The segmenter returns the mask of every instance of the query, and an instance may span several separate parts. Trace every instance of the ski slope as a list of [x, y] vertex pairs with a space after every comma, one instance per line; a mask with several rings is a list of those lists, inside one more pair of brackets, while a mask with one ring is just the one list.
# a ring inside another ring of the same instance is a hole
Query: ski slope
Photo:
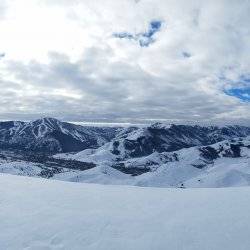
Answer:
[[236, 250], [248, 250], [250, 245], [250, 187], [210, 189], [206, 188], [200, 189], [182, 189], [148, 188], [125, 186], [115, 186], [64, 182], [59, 181], [0, 174], [0, 249], [9, 250], [48, 250], [52, 249], [83, 250], [171, 250]]

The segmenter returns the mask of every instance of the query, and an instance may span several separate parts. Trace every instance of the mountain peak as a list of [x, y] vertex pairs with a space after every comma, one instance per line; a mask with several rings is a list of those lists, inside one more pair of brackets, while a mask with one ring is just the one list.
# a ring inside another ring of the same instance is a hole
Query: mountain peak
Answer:
[[36, 120], [33, 122], [39, 121], [43, 123], [56, 123], [61, 122], [61, 121], [55, 118], [51, 117], [43, 117], [41, 118]]
[[27, 124], [27, 126], [36, 127], [38, 126], [39, 127], [41, 126], [46, 127], [50, 129], [58, 129], [58, 125], [59, 127], [61, 123], [62, 122], [54, 118], [48, 117], [45, 117], [35, 120], [32, 121]]
[[0, 148], [17, 148], [23, 150], [23, 149], [27, 150], [45, 152], [66, 152], [79, 151], [88, 148], [95, 148], [112, 139], [115, 135], [117, 129], [110, 128], [100, 129], [92, 127], [81, 127], [70, 123], [62, 122], [57, 119], [49, 117], [44, 117], [33, 121], [20, 123], [12, 121], [5, 123], [0, 123]]
[[158, 122], [151, 124], [149, 128], [156, 129], [165, 129], [170, 127], [171, 125]]

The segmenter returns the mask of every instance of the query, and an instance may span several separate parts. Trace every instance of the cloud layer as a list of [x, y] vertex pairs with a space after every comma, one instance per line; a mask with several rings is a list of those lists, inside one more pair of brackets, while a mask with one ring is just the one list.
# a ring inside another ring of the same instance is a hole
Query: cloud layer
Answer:
[[5, 7], [5, 14], [0, 23], [0, 33], [2, 38], [0, 44], [0, 61], [0, 118], [4, 119], [15, 116], [27, 119], [42, 116], [54, 116], [68, 120], [81, 120], [130, 121], [141, 122], [158, 120], [184, 122], [190, 121], [229, 122], [250, 121], [249, 103], [250, 45], [250, 5], [249, 1], [200, 1], [123, 0], [119, 1], [108, 0], [104, 2], [100, 0], [72, 1], [45, 0], [41, 1], [29, 0], [25, 1], [13, 0]]

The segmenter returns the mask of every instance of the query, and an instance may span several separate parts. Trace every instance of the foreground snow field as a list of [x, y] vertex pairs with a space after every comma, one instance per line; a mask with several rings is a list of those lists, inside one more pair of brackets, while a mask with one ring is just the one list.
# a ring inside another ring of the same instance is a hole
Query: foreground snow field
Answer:
[[106, 186], [94, 184], [73, 183], [0, 174], [0, 249], [8, 250], [21, 249], [29, 250], [68, 249], [128, 250], [132, 249], [155, 250], [179, 250], [183, 249], [188, 250], [220, 250], [224, 249], [241, 250], [249, 249], [250, 243], [250, 188], [190, 189], [145, 188], [124, 186]]

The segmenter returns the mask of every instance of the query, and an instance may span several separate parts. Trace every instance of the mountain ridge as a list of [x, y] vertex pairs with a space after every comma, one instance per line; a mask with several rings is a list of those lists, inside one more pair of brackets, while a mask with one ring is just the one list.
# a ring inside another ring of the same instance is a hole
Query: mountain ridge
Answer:
[[[177, 187], [217, 187], [239, 185], [250, 185], [250, 161], [250, 128], [245, 126], [229, 126], [221, 127], [215, 126], [181, 125], [156, 123], [146, 127], [107, 128], [82, 126], [60, 121], [56, 119], [47, 117], [30, 122], [24, 122], [12, 121], [0, 123], [0, 172], [48, 178], [78, 182], [89, 182], [107, 184], [122, 184], [142, 186]], [[13, 148], [26, 151], [23, 152], [12, 152]]]
[[223, 127], [213, 126], [187, 125], [182, 125], [155, 123], [151, 125], [143, 127], [130, 126], [126, 128], [114, 127], [105, 127], [83, 126], [61, 121], [57, 119], [49, 117], [46, 117], [29, 122], [15, 121], [10, 121], [0, 122], [0, 148], [5, 149], [5, 148], [25, 150], [38, 151], [51, 153], [76, 152], [90, 148], [97, 148], [107, 143], [110, 143], [109, 147], [112, 153], [122, 158], [136, 157], [149, 155], [155, 151], [160, 152], [169, 152], [194, 146], [199, 146], [212, 144], [220, 141], [234, 137], [244, 137], [250, 135], [250, 127], [236, 125], [232, 125]]
[[240, 126], [228, 126], [224, 127], [210, 126], [206, 127], [197, 125], [193, 126], [189, 125], [173, 125], [167, 126], [157, 123], [144, 128], [140, 128], [131, 130], [126, 129], [121, 131], [109, 142], [109, 146], [107, 146], [112, 153], [123, 159], [125, 158], [145, 156], [155, 152], [170, 152], [185, 148], [196, 146], [203, 146], [213, 144], [217, 142], [236, 137], [245, 137], [250, 135], [250, 127]]
[[7, 148], [12, 149], [47, 152], [47, 153], [68, 152], [79, 151], [88, 148], [96, 148], [108, 141], [115, 136], [117, 128], [112, 128], [84, 127], [82, 126], [60, 121], [54, 118], [47, 117], [29, 122], [11, 121], [0, 122], [0, 148], [5, 149]]

